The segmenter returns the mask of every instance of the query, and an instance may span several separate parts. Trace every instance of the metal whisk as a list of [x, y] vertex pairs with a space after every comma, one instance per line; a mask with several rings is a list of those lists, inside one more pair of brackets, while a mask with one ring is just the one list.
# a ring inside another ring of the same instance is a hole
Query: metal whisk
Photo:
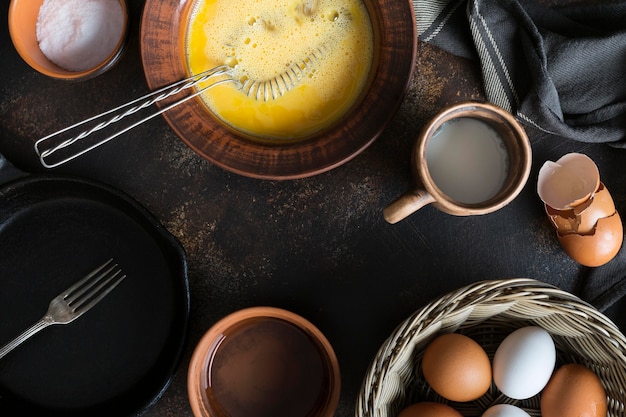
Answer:
[[[199, 95], [211, 88], [224, 83], [234, 83], [239, 90], [258, 101], [268, 101], [277, 99], [298, 85], [315, 67], [330, 49], [325, 43], [306, 54], [304, 58], [291, 64], [283, 73], [266, 80], [256, 80], [252, 79], [238, 80], [233, 77], [234, 69], [226, 65], [220, 66], [176, 82], [120, 106], [84, 120], [37, 140], [34, 147], [42, 165], [47, 168], [58, 167], [106, 143], [145, 122]], [[89, 136], [149, 107], [154, 104], [174, 96], [183, 91], [211, 81], [212, 83], [202, 86], [192, 93], [157, 110], [143, 118], [125, 127], [78, 150], [74, 150], [77, 144]], [[55, 154], [62, 156], [52, 159]], [[89, 123], [92, 127], [86, 128]], [[75, 132], [81, 132], [73, 136]]]
[[[137, 126], [201, 94], [208, 89], [220, 84], [231, 82], [240, 83], [232, 78], [222, 79], [199, 89], [191, 94], [180, 99], [162, 108], [110, 135], [80, 150], [74, 152], [53, 162], [47, 162], [54, 154], [72, 146], [95, 132], [105, 129], [111, 125], [156, 103], [176, 95], [182, 91], [191, 88], [215, 78], [224, 75], [228, 76], [231, 68], [227, 66], [219, 66], [176, 82], [115, 108], [79, 122], [42, 138], [36, 141], [34, 147], [42, 165], [47, 168], [53, 168], [66, 163], [104, 144]], [[64, 134], [68, 135], [90, 123], [97, 123], [96, 125], [68, 139], [59, 138]], [[99, 123], [96, 122], [108, 116], [109, 118]]]

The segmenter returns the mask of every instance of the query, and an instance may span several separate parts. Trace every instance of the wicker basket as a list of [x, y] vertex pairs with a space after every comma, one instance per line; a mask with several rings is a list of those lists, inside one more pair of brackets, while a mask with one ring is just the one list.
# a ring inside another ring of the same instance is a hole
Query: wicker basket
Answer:
[[582, 363], [594, 371], [601, 379], [608, 396], [608, 417], [625, 416], [626, 388], [626, 339], [614, 323], [590, 305], [577, 297], [540, 281], [522, 278], [479, 282], [448, 294], [419, 310], [399, 325], [378, 351], [363, 382], [356, 406], [355, 417], [396, 417], [403, 408], [417, 401], [436, 401], [450, 404], [466, 417], [479, 416], [490, 406], [499, 403], [515, 404], [533, 416], [540, 416], [539, 406], [540, 394], [527, 400], [513, 400], [501, 394], [493, 384], [487, 393], [476, 401], [465, 403], [452, 403], [438, 396], [425, 382], [419, 365], [426, 345], [438, 334], [454, 332], [466, 334], [482, 345], [491, 359], [501, 341], [515, 329], [529, 325], [541, 326], [553, 336], [557, 350], [557, 365], [571, 362]]

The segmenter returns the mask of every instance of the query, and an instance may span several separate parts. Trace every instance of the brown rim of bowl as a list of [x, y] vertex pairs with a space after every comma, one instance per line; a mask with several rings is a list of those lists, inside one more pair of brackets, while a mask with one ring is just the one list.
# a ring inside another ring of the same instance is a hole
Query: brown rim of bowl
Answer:
[[221, 335], [224, 331], [245, 320], [262, 317], [277, 318], [293, 324], [309, 335], [317, 344], [321, 354], [325, 355], [328, 368], [330, 386], [328, 392], [325, 403], [320, 413], [315, 417], [333, 417], [339, 401], [341, 388], [341, 376], [338, 360], [331, 344], [322, 332], [308, 320], [297, 314], [281, 308], [265, 306], [245, 308], [229, 314], [218, 321], [206, 331], [194, 349], [188, 369], [187, 381], [189, 401], [194, 415], [198, 417], [204, 417], [211, 416], [205, 404], [207, 401], [205, 376], [211, 352], [214, 348], [214, 340]]
[[83, 71], [70, 71], [60, 67], [48, 59], [39, 48], [35, 29], [38, 17], [38, 11], [45, 0], [11, 0], [8, 15], [9, 32], [13, 44], [20, 57], [32, 68], [43, 75], [60, 80], [79, 81], [90, 79], [105, 72], [114, 66], [122, 55], [128, 37], [129, 11], [125, 0], [118, 1], [122, 7], [124, 17], [123, 32], [114, 50], [102, 63], [91, 69]]
[[[199, 98], [193, 99], [164, 113], [164, 118], [181, 140], [197, 153], [217, 166], [240, 175], [261, 179], [283, 180], [307, 177], [328, 171], [352, 159], [377, 139], [396, 113], [407, 91], [415, 66], [417, 51], [417, 39], [414, 10], [411, 0], [364, 0], [372, 19], [376, 46], [374, 60], [376, 64], [369, 88], [360, 103], [351, 110], [330, 130], [302, 141], [283, 145], [257, 142], [235, 133], [216, 120]], [[146, 79], [150, 89], [156, 89], [188, 76], [184, 56], [184, 40], [186, 25], [181, 25], [181, 19], [186, 16], [195, 0], [146, 0], [140, 30], [141, 52]]]

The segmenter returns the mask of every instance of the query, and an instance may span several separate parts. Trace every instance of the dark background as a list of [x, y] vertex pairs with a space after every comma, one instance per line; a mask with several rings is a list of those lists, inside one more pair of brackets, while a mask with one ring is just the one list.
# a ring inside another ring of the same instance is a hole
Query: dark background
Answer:
[[[477, 280], [527, 277], [544, 281], [586, 298], [580, 289], [595, 284], [586, 282], [588, 270], [571, 260], [561, 249], [536, 193], [537, 172], [543, 163], [571, 152], [584, 152], [595, 161], [623, 219], [626, 212], [626, 150], [542, 136], [528, 129], [533, 148], [533, 167], [527, 186], [514, 202], [496, 213], [475, 217], [453, 217], [428, 206], [397, 225], [387, 225], [382, 216], [383, 208], [411, 187], [410, 152], [420, 127], [443, 107], [459, 101], [483, 98], [477, 66], [420, 42], [415, 75], [404, 103], [383, 136], [355, 159], [327, 173], [301, 180], [265, 181], [239, 176], [212, 165], [187, 148], [160, 117], [67, 165], [53, 171], [100, 180], [129, 194], [151, 211], [182, 244], [188, 255], [191, 302], [190, 331], [185, 355], [169, 389], [158, 402], [145, 413], [146, 417], [191, 416], [186, 390], [186, 370], [193, 348], [205, 330], [226, 314], [248, 306], [269, 305], [289, 309], [306, 317], [323, 331], [334, 346], [342, 369], [342, 394], [337, 416], [352, 416], [363, 377], [378, 348], [402, 320], [438, 296]], [[32, 148], [35, 140], [70, 124], [148, 93], [141, 64], [138, 32], [143, 1], [131, 1], [131, 30], [124, 57], [110, 72], [91, 80], [71, 83], [50, 79], [35, 72], [20, 59], [11, 43], [7, 26], [8, 1], [2, 2], [0, 20], [0, 153], [19, 168], [34, 173], [44, 173]], [[621, 301], [606, 314], [626, 330], [626, 303]]]

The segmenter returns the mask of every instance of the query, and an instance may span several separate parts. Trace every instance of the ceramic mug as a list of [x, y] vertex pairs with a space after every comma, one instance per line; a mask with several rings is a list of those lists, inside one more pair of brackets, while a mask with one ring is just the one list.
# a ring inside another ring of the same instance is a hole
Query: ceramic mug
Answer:
[[531, 145], [523, 128], [509, 112], [493, 104], [478, 102], [463, 102], [446, 108], [429, 121], [420, 133], [413, 149], [411, 165], [415, 183], [414, 187], [384, 209], [383, 214], [386, 221], [393, 224], [405, 218], [421, 208], [429, 204], [446, 213], [459, 216], [480, 215], [496, 211], [509, 203], [521, 192], [529, 177], [532, 160]]

